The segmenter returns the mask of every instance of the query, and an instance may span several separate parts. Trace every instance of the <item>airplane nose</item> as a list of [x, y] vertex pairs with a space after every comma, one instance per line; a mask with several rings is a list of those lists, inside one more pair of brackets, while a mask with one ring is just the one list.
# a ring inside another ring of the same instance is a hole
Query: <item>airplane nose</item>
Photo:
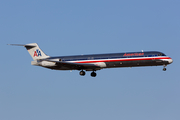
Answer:
[[171, 59], [168, 60], [169, 64], [170, 64], [174, 61]]

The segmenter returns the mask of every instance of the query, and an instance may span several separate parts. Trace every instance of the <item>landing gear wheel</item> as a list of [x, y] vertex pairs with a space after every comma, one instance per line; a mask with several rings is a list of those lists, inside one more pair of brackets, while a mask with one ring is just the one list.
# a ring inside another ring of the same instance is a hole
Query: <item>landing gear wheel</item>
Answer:
[[163, 71], [166, 71], [166, 68], [163, 68]]
[[94, 72], [92, 72], [91, 75], [92, 77], [96, 77], [97, 74]]
[[86, 74], [83, 70], [78, 73], [82, 76], [84, 76]]

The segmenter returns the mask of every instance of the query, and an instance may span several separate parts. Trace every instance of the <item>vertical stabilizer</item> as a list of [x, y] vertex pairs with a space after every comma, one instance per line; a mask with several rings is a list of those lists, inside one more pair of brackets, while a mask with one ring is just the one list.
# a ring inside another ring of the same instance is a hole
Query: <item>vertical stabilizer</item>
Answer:
[[50, 57], [46, 55], [39, 47], [37, 43], [32, 43], [24, 45], [24, 48], [25, 46], [31, 56], [34, 60], [43, 59], [48, 57]]

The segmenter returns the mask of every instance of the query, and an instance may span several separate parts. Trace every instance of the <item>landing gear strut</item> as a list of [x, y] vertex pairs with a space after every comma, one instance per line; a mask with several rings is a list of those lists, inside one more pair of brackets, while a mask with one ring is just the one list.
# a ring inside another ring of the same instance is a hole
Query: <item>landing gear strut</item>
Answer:
[[82, 76], [84, 76], [86, 74], [83, 70], [78, 73]]
[[92, 77], [96, 77], [97, 74], [93, 71], [91, 74]]

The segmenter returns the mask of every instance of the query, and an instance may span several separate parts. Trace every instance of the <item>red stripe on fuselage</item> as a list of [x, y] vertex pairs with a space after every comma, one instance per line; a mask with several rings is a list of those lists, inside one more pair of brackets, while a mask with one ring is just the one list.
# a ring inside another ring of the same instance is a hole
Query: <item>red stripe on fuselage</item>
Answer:
[[134, 58], [120, 59], [112, 59], [106, 60], [108, 59], [102, 60], [103, 59], [99, 60], [85, 61], [78, 61], [74, 63], [90, 63], [103, 62], [114, 62], [127, 61], [133, 61], [146, 60], [156, 60], [160, 59], [158, 60], [163, 59], [172, 59], [169, 57], [154, 57], [152, 58]]

